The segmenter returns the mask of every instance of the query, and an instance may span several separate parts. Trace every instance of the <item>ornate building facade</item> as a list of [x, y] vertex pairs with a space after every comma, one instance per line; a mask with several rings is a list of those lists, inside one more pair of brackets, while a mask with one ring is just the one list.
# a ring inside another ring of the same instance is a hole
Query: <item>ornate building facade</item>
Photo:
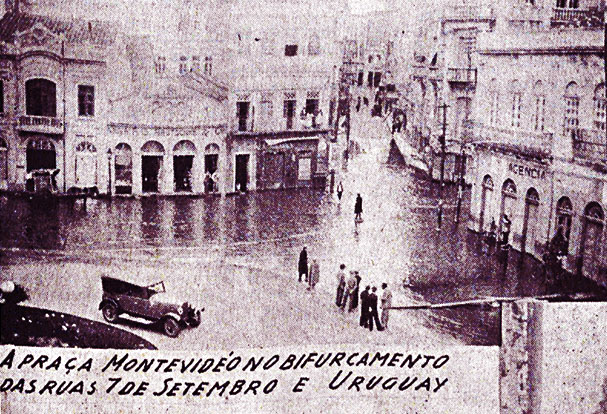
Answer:
[[494, 32], [479, 36], [477, 47], [478, 84], [467, 129], [466, 143], [474, 150], [470, 173], [472, 180], [472, 228], [477, 231], [487, 231], [492, 220], [500, 227], [501, 218], [506, 214], [512, 222], [511, 246], [540, 258], [557, 232], [561, 231], [566, 240], [564, 267], [607, 286], [607, 233], [605, 223], [607, 208], [607, 151], [605, 79], [604, 3], [596, 1], [566, 9], [545, 4], [536, 5], [540, 10], [530, 7], [532, 14], [507, 14]]

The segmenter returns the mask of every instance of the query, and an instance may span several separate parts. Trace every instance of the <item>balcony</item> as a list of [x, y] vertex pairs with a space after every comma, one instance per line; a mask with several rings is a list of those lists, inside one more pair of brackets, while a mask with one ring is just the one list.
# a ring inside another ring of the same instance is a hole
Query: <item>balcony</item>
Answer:
[[554, 8], [551, 20], [551, 26], [563, 26], [586, 27], [601, 27], [603, 23], [602, 13], [597, 10], [588, 10], [564, 8]]
[[536, 132], [492, 126], [472, 121], [465, 121], [463, 127], [463, 138], [465, 143], [503, 152], [507, 152], [541, 160], [552, 156], [553, 134], [546, 132]]
[[477, 76], [477, 72], [476, 68], [448, 68], [447, 77], [447, 81], [453, 83], [460, 83], [465, 84], [476, 85]]
[[594, 130], [578, 129], [572, 138], [573, 150], [573, 157], [594, 162], [600, 162], [607, 163], [607, 139], [604, 132]]
[[472, 5], [470, 6], [448, 6], [443, 9], [443, 20], [490, 20], [494, 18], [494, 9], [488, 5]]
[[17, 129], [21, 131], [51, 134], [64, 134], [64, 123], [60, 118], [43, 116], [21, 115], [18, 119]]

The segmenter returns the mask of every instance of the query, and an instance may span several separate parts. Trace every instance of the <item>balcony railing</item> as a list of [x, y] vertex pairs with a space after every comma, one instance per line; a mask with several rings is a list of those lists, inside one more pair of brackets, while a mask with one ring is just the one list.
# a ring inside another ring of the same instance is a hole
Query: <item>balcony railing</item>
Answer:
[[484, 145], [538, 158], [544, 158], [552, 155], [553, 134], [546, 132], [535, 132], [516, 129], [511, 129], [487, 125], [473, 121], [464, 121], [462, 136], [465, 143], [477, 145]]
[[474, 5], [472, 6], [457, 6], [445, 7], [443, 11], [443, 18], [446, 19], [470, 20], [475, 19], [490, 19], [494, 18], [494, 11], [490, 6], [486, 5]]
[[574, 157], [592, 161], [607, 162], [607, 138], [604, 131], [590, 130], [584, 129], [580, 129], [575, 131], [572, 138], [573, 152]]
[[44, 116], [23, 115], [18, 117], [18, 129], [22, 131], [58, 134], [62, 134], [64, 131], [64, 124], [61, 118]]
[[447, 79], [448, 82], [459, 83], [463, 83], [476, 84], [477, 71], [476, 68], [448, 68]]
[[571, 25], [583, 27], [599, 27], [603, 24], [602, 13], [596, 10], [570, 9], [568, 8], [553, 8], [552, 23], [556, 25]]

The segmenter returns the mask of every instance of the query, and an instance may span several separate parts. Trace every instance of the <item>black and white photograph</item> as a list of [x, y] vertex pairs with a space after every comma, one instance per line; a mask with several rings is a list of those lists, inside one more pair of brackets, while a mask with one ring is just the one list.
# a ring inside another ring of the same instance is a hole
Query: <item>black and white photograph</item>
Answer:
[[25, 0], [3, 0], [0, 11], [0, 413], [220, 413], [607, 414], [607, 191], [606, 0]]

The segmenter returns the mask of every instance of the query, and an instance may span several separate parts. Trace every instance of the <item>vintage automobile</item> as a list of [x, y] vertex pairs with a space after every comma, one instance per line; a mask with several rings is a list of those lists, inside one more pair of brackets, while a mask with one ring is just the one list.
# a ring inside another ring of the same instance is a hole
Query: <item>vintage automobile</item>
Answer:
[[201, 322], [201, 313], [204, 309], [197, 309], [187, 302], [181, 302], [169, 297], [163, 281], [151, 284], [136, 284], [105, 275], [101, 277], [103, 292], [102, 300], [99, 307], [106, 321], [114, 324], [121, 314], [125, 314], [161, 323], [165, 334], [171, 337], [176, 337], [184, 326], [197, 327]]

